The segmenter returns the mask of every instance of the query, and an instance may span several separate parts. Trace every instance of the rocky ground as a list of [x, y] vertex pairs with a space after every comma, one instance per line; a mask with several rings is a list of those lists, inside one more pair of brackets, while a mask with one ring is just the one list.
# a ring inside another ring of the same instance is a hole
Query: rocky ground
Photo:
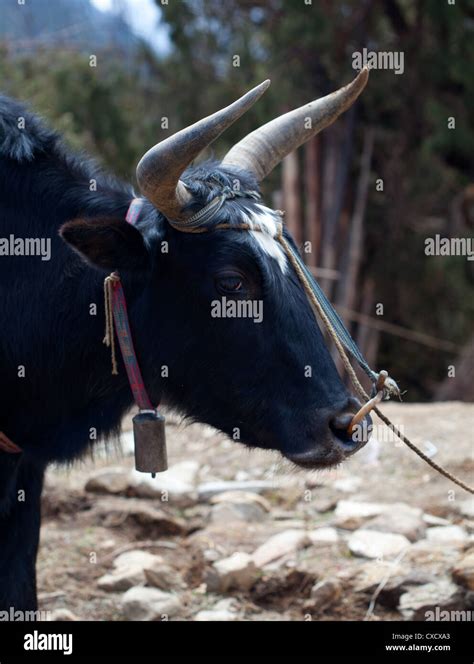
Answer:
[[[48, 473], [43, 503], [43, 524], [38, 577], [40, 608], [54, 619], [235, 621], [240, 620], [363, 620], [426, 619], [431, 611], [474, 610], [474, 502], [469, 495], [434, 472], [401, 443], [395, 442], [384, 427], [377, 426], [371, 444], [340, 468], [321, 472], [304, 472], [277, 458], [277, 454], [249, 451], [210, 428], [198, 425], [185, 426], [169, 415], [167, 429], [170, 470], [154, 478], [134, 472], [129, 418], [124, 424], [121, 449], [98, 449], [95, 460], [86, 460], [70, 469], [52, 468]], [[473, 484], [474, 406], [460, 403], [385, 405], [384, 410], [429, 456]]]

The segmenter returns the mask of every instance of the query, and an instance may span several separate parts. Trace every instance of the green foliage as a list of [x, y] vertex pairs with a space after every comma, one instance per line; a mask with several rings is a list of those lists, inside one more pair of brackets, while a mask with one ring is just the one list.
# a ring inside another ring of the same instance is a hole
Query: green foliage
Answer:
[[0, 53], [0, 75], [4, 92], [19, 99], [27, 100], [31, 107], [45, 117], [53, 127], [63, 134], [67, 142], [75, 149], [89, 152], [112, 171], [126, 178], [133, 176], [135, 166], [145, 149], [157, 141], [162, 133], [156, 111], [161, 94], [136, 74], [142, 63], [140, 59], [130, 67], [124, 67], [116, 51], [104, 51], [99, 53], [96, 67], [90, 66], [89, 57], [72, 50], [40, 49], [33, 56], [11, 57], [4, 48]]

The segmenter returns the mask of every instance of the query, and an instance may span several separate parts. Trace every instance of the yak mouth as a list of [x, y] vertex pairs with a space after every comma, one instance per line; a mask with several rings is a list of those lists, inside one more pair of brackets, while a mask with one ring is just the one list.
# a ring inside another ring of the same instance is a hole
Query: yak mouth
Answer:
[[342, 450], [336, 448], [329, 450], [321, 454], [316, 445], [314, 449], [299, 453], [284, 454], [284, 457], [300, 468], [308, 470], [314, 470], [331, 468], [340, 465], [349, 455], [344, 454]]
[[337, 466], [356, 453], [367, 443], [370, 438], [372, 427], [372, 420], [368, 415], [364, 418], [363, 427], [365, 434], [360, 440], [356, 440], [344, 429], [333, 429], [331, 426], [328, 433], [323, 441], [313, 439], [307, 441], [301, 451], [293, 452], [282, 452], [284, 457], [300, 468], [311, 470], [325, 469]]
[[339, 466], [346, 458], [339, 454], [339, 458], [332, 456], [329, 458], [320, 460], [316, 462], [310, 459], [306, 460], [302, 458], [296, 458], [293, 456], [285, 456], [286, 459], [292, 462], [293, 465], [300, 469], [307, 470], [322, 470], [334, 468]]

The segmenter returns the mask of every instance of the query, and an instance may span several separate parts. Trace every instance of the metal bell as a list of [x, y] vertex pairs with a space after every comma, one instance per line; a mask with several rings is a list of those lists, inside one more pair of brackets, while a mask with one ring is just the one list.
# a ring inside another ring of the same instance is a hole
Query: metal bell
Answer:
[[168, 470], [165, 428], [165, 418], [159, 413], [155, 411], [141, 411], [133, 417], [133, 424], [135, 451], [135, 466], [137, 471], [154, 474], [158, 472], [162, 472]]

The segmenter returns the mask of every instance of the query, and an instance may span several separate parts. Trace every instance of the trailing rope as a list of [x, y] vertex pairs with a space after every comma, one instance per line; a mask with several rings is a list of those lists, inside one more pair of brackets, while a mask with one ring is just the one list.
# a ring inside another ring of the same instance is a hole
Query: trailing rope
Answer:
[[[281, 246], [293, 267], [303, 287], [314, 312], [318, 314], [339, 353], [345, 369], [359, 397], [364, 403], [360, 410], [355, 414], [348, 428], [350, 434], [362, 419], [373, 410], [387, 427], [418, 456], [436, 471], [469, 493], [474, 494], [474, 489], [430, 458], [403, 434], [378, 408], [378, 403], [393, 396], [400, 396], [400, 391], [395, 381], [389, 377], [386, 371], [374, 372], [369, 366], [340, 318], [300, 257], [283, 236], [283, 223], [279, 221], [275, 238]], [[237, 196], [259, 198], [258, 192], [233, 191], [227, 186], [220, 195], [215, 198], [191, 218], [191, 223], [179, 222], [168, 220], [171, 226], [182, 232], [193, 233], [203, 233], [213, 230], [241, 230], [265, 232], [262, 228], [245, 223], [236, 225], [228, 223], [222, 223], [212, 227], [205, 226], [222, 207], [226, 200]], [[347, 352], [355, 359], [374, 384], [373, 395], [369, 396], [360, 382], [351, 364]]]

